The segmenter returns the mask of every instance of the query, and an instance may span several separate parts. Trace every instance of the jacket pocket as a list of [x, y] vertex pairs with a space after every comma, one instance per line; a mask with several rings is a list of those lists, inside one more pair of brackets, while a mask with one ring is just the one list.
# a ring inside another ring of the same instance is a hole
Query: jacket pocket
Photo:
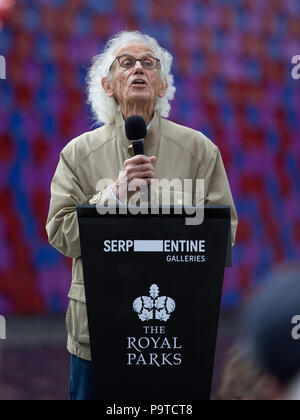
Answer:
[[85, 303], [79, 302], [81, 301], [71, 299], [69, 303], [68, 309], [66, 317], [66, 328], [69, 336], [71, 336], [73, 341], [77, 342], [78, 344], [85, 345], [89, 345], [89, 333], [88, 326], [87, 311]]
[[84, 304], [86, 303], [85, 292], [84, 283], [77, 280], [72, 282], [70, 290], [68, 296], [69, 299], [72, 299], [80, 302]]

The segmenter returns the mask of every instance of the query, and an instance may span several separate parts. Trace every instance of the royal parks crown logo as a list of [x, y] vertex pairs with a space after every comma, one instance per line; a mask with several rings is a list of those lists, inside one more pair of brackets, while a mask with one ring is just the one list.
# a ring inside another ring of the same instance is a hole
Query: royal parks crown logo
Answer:
[[[126, 361], [127, 366], [148, 366], [159, 367], [178, 366], [182, 364], [182, 346], [180, 343], [180, 338], [176, 336], [168, 336], [165, 325], [152, 325], [148, 323], [141, 326], [141, 335], [137, 337], [136, 335], [126, 337]], [[176, 308], [175, 302], [171, 297], [165, 296], [160, 296], [159, 288], [157, 284], [152, 284], [149, 292], [149, 296], [141, 296], [135, 299], [133, 303], [133, 308], [141, 321], [161, 321], [165, 322], [169, 320], [171, 314]]]
[[157, 320], [166, 322], [170, 318], [170, 314], [175, 310], [175, 303], [173, 299], [169, 297], [165, 296], [159, 296], [159, 289], [157, 285], [153, 284], [150, 288], [149, 296], [143, 296], [139, 297], [134, 301], [133, 306], [134, 310], [138, 313], [139, 319], [143, 321]]

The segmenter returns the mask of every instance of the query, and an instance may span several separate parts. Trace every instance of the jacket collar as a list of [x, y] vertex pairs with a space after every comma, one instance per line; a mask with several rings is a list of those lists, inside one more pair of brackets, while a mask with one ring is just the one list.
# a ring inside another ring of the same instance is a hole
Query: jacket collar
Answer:
[[[159, 143], [161, 135], [160, 134], [160, 128], [161, 118], [159, 112], [156, 110], [155, 112], [149, 128], [147, 130], [147, 134], [144, 140], [145, 146], [145, 152], [151, 148], [158, 143]], [[121, 143], [128, 148], [132, 143], [127, 139], [125, 131], [125, 122], [122, 114], [119, 107], [118, 110], [115, 121], [116, 127], [116, 132], [117, 140]]]

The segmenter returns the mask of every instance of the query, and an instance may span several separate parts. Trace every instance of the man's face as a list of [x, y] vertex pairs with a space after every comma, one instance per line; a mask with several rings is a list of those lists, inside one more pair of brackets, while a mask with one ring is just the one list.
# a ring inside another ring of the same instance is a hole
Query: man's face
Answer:
[[[126, 109], [130, 104], [142, 102], [145, 103], [154, 108], [157, 97], [162, 98], [165, 94], [167, 86], [161, 79], [160, 74], [159, 67], [150, 70], [143, 67], [140, 61], [137, 61], [133, 67], [127, 69], [120, 66], [118, 60], [116, 60], [111, 70], [112, 72], [112, 80], [103, 79], [102, 84], [108, 96], [114, 97], [121, 107]], [[118, 51], [117, 56], [120, 56], [126, 54], [130, 55], [137, 59], [145, 58], [154, 55], [152, 49], [142, 44], [137, 43], [133, 44], [130, 44]]]

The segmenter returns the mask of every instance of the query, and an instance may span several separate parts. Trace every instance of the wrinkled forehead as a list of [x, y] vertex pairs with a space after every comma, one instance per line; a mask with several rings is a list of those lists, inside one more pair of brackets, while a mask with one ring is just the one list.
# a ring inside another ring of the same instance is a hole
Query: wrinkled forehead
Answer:
[[132, 55], [136, 57], [151, 55], [154, 55], [153, 50], [148, 46], [143, 44], [137, 43], [133, 43], [125, 46], [121, 48], [121, 49], [117, 51], [116, 56], [119, 56], [124, 54], [128, 54]]

